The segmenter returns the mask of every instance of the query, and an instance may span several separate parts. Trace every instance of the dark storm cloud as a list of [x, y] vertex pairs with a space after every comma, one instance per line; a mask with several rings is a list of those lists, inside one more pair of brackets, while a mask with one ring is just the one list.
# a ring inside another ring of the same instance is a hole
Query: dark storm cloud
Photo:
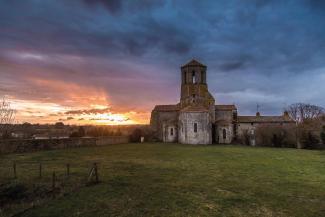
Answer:
[[146, 10], [152, 9], [158, 7], [160, 7], [164, 5], [166, 1], [164, 0], [134, 0], [130, 1], [116, 0], [80, 0], [86, 5], [91, 7], [91, 9], [99, 8], [101, 7], [107, 10], [114, 15], [115, 15], [124, 11], [131, 12]]
[[121, 10], [122, 6], [122, 1], [120, 0], [83, 0], [83, 2], [89, 6], [95, 7], [93, 6], [102, 6], [106, 8], [109, 11], [113, 13], [115, 13]]
[[220, 67], [221, 70], [226, 71], [230, 71], [242, 68], [244, 66], [244, 62], [232, 62], [230, 63], [223, 63]]
[[[325, 102], [322, 96], [325, 90], [321, 83], [324, 79], [325, 34], [324, 1], [318, 0], [265, 0], [243, 1], [239, 0], [201, 1], [178, 0], [162, 1], [136, 0], [132, 1], [110, 0], [35, 1], [37, 0], [13, 1], [0, 0], [0, 53], [1, 93], [19, 94], [20, 97], [37, 97], [31, 90], [38, 88], [39, 95], [45, 100], [52, 97], [58, 101], [63, 101], [64, 97], [54, 93], [45, 86], [36, 86], [31, 82], [23, 82], [29, 77], [51, 80], [61, 80], [84, 87], [97, 87], [106, 90], [112, 102], [121, 107], [132, 107], [150, 109], [155, 103], [172, 103], [178, 101], [179, 81], [179, 66], [192, 58], [197, 58], [208, 66], [209, 87], [216, 96], [217, 103], [239, 103], [238, 108], [248, 112], [254, 111], [257, 103], [264, 103], [265, 111], [272, 113], [282, 108], [284, 104], [299, 101], [307, 101], [325, 106]], [[16, 85], [24, 87], [17, 90]]]

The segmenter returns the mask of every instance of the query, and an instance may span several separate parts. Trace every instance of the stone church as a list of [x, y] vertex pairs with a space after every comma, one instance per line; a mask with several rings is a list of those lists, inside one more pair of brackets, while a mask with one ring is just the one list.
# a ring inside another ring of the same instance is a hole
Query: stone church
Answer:
[[152, 112], [150, 123], [152, 129], [157, 140], [165, 142], [177, 142], [185, 144], [196, 144], [231, 143], [245, 130], [254, 131], [255, 127], [261, 124], [274, 124], [279, 125], [288, 124], [292, 124], [292, 121], [286, 112], [280, 116], [262, 116], [258, 113], [254, 116], [237, 116], [237, 109], [235, 105], [216, 105], [214, 97], [209, 93], [207, 82], [207, 66], [195, 60], [192, 60], [181, 67], [181, 86], [180, 103], [172, 105], [156, 105]]

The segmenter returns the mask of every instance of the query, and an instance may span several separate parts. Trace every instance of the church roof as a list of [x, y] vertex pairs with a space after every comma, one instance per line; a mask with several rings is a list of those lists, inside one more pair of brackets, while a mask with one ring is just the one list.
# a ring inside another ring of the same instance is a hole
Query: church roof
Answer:
[[185, 64], [186, 65], [181, 66], [181, 68], [191, 66], [196, 66], [205, 67], [207, 66], [194, 59], [192, 59], [192, 60]]
[[215, 105], [215, 110], [237, 110], [236, 106], [232, 104], [233, 105]]
[[238, 116], [237, 119], [239, 123], [272, 123], [295, 122], [288, 116]]
[[156, 105], [154, 109], [156, 111], [167, 111], [165, 112], [172, 111], [178, 111], [179, 109], [179, 108], [178, 104], [174, 105]]

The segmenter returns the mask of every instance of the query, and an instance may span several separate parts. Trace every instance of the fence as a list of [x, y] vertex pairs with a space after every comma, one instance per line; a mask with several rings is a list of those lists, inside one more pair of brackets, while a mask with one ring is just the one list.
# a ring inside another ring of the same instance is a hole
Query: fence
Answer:
[[[98, 163], [85, 162], [83, 165], [66, 163], [67, 164], [54, 164], [48, 161], [12, 161], [0, 166], [0, 216], [19, 216], [30, 209], [54, 198], [59, 198], [64, 197], [74, 192], [80, 191], [83, 188], [98, 184], [102, 181], [99, 174], [100, 170], [105, 168], [98, 167]], [[102, 182], [105, 182], [104, 177]]]

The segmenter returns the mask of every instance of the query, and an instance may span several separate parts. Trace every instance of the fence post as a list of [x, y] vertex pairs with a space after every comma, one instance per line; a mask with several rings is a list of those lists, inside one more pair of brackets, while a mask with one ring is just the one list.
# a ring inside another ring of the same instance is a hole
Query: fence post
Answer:
[[67, 175], [69, 178], [70, 172], [70, 164], [69, 163], [65, 166], [67, 166]]
[[13, 164], [14, 178], [16, 179], [17, 178], [16, 167], [16, 162], [14, 160]]
[[56, 177], [55, 172], [53, 172], [52, 177], [52, 189], [54, 193], [55, 187]]
[[95, 179], [95, 182], [98, 183], [99, 181], [98, 172], [97, 163], [94, 163]]
[[39, 163], [39, 178], [42, 178], [42, 163]]

